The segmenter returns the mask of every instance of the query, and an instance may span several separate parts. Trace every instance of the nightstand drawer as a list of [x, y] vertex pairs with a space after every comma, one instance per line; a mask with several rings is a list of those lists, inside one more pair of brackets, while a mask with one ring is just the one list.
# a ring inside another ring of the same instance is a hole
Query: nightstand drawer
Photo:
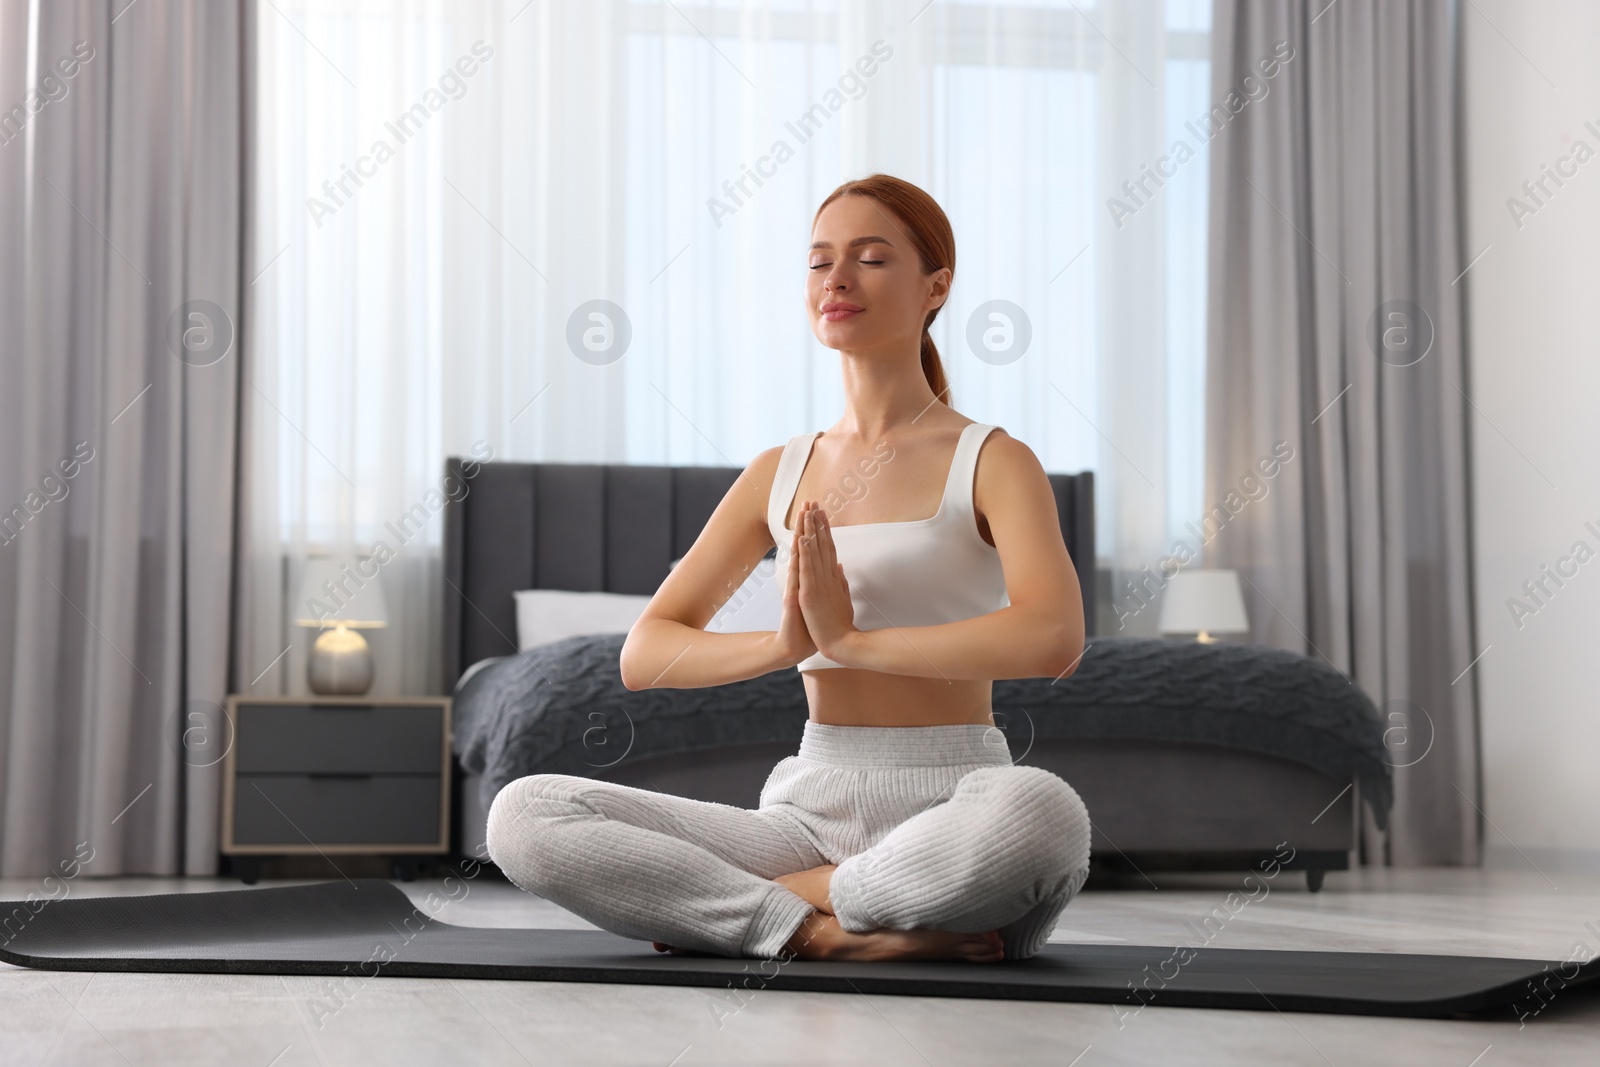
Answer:
[[441, 781], [438, 775], [370, 776], [262, 775], [240, 774], [236, 780], [232, 836], [234, 846], [280, 845], [303, 849], [313, 843], [324, 848], [347, 845], [437, 846], [441, 840]]
[[293, 705], [240, 701], [237, 706], [237, 772], [241, 775], [256, 773], [301, 773], [440, 774], [444, 739], [441, 708], [434, 706], [319, 704]]

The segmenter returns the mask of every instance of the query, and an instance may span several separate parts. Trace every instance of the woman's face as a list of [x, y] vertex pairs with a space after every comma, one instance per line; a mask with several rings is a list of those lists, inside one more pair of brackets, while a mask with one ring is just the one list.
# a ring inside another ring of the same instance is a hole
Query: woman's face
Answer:
[[950, 271], [947, 267], [925, 275], [903, 223], [881, 204], [865, 196], [844, 195], [829, 204], [817, 218], [808, 255], [807, 306], [813, 331], [819, 342], [832, 349], [860, 349], [900, 342], [918, 342], [927, 313], [940, 305], [948, 294]]

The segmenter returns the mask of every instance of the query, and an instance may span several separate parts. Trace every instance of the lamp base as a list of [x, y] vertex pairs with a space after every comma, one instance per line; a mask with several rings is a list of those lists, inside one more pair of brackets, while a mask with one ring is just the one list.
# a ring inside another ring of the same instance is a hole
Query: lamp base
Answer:
[[312, 692], [323, 695], [364, 695], [370, 688], [375, 674], [369, 645], [360, 633], [343, 626], [321, 633], [313, 646], [307, 663], [307, 679]]

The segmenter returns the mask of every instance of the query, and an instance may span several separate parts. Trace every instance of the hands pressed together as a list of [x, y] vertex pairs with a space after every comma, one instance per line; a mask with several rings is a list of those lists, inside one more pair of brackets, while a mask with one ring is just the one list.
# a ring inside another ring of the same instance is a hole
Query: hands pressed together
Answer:
[[857, 632], [849, 586], [837, 556], [826, 512], [813, 501], [805, 501], [797, 516], [791, 538], [791, 551], [777, 640], [790, 662], [797, 663], [818, 651], [829, 658], [842, 663], [841, 648], [849, 636]]

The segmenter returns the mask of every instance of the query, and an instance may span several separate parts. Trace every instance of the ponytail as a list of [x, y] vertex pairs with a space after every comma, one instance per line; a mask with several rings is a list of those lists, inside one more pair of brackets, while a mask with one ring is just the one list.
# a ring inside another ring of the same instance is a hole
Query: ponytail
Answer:
[[930, 388], [938, 399], [948, 407], [953, 407], [953, 400], [948, 381], [945, 374], [939, 352], [929, 330], [932, 320], [938, 314], [936, 309], [931, 313], [921, 336], [921, 366]]

